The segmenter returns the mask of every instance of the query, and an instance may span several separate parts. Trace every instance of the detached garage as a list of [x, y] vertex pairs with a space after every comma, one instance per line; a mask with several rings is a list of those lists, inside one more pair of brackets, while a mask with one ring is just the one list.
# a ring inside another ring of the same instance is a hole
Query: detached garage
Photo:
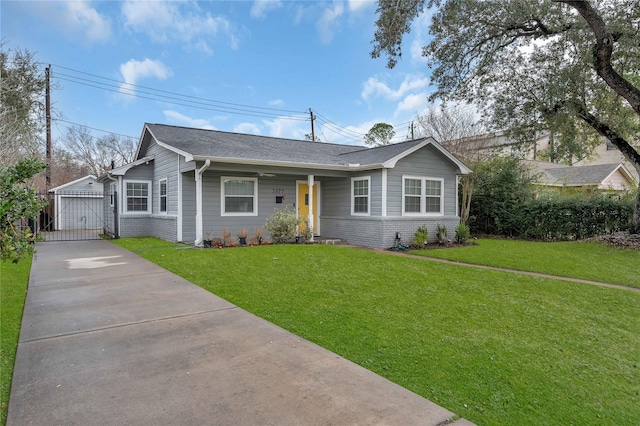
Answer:
[[97, 179], [94, 175], [89, 175], [52, 189], [49, 192], [53, 199], [55, 220], [54, 222], [55, 230], [59, 231], [66, 230], [98, 230], [103, 228], [103, 186], [97, 184]]

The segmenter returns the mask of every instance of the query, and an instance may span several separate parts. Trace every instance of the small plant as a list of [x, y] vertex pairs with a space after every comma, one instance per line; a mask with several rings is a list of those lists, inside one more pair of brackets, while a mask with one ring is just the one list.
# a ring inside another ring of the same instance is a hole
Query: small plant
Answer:
[[436, 231], [436, 233], [437, 239], [440, 245], [445, 244], [448, 240], [448, 234], [446, 226], [442, 224], [437, 224]]
[[300, 233], [299, 237], [300, 237], [302, 241], [300, 242], [304, 243], [308, 242], [312, 239], [313, 233], [313, 228], [310, 226], [307, 218], [305, 218], [300, 221], [300, 224], [304, 224], [305, 225], [305, 229], [301, 232]]
[[232, 237], [231, 233], [225, 226], [222, 231], [222, 243], [224, 247], [230, 247], [234, 246], [238, 244], [238, 242], [236, 238]]
[[212, 247], [212, 243], [213, 233], [211, 232], [206, 232], [203, 241], [203, 247], [207, 248], [211, 248]]
[[426, 225], [424, 226], [418, 227], [418, 228], [414, 234], [414, 238], [413, 242], [415, 246], [423, 247], [428, 241], [428, 230]]
[[258, 245], [262, 244], [263, 240], [264, 231], [264, 227], [260, 226], [262, 227], [258, 227], [254, 228], [254, 238]]
[[237, 232], [237, 236], [239, 240], [240, 245], [246, 245], [247, 243], [248, 229], [244, 228], [242, 228]]
[[460, 243], [458, 244], [463, 244], [469, 239], [470, 235], [470, 230], [468, 226], [464, 223], [462, 221], [456, 228], [455, 232], [455, 236], [456, 242]]
[[274, 243], [279, 244], [286, 243], [295, 237], [296, 227], [299, 223], [299, 219], [295, 211], [290, 208], [290, 206], [286, 206], [284, 210], [275, 209], [273, 214], [267, 219], [265, 227], [269, 232]]

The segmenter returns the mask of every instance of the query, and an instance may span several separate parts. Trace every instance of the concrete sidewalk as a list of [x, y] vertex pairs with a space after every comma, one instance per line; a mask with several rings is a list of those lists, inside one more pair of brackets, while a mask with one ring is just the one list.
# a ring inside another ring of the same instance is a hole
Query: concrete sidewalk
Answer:
[[[34, 257], [14, 371], [7, 425], [204, 425], [354, 425], [441, 425], [456, 415], [381, 377], [251, 314], [183, 279], [107, 241], [40, 242]], [[461, 419], [452, 423], [457, 426], [470, 425], [468, 421]]]

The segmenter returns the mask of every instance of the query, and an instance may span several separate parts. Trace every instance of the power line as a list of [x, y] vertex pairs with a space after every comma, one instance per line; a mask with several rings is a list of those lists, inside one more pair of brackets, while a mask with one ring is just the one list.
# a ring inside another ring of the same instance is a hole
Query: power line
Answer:
[[[53, 64], [55, 67], [81, 74], [86, 75], [103, 80], [114, 82], [120, 85], [125, 85], [133, 88], [137, 88], [149, 90], [156, 92], [188, 99], [192, 99], [209, 103], [228, 105], [236, 107], [269, 111], [273, 111], [280, 114], [288, 113], [299, 114], [306, 114], [306, 111], [291, 110], [263, 107], [228, 102], [205, 98], [182, 94], [175, 92], [167, 91], [146, 86], [136, 84], [101, 76], [94, 74], [62, 66]], [[81, 79], [83, 78], [73, 76], [74, 78]], [[121, 86], [116, 86], [110, 85], [113, 87], [119, 87]], [[129, 88], [126, 90], [135, 90]], [[107, 84], [97, 82], [99, 84]], [[91, 81], [96, 82], [93, 80], [86, 80]]]
[[[62, 119], [58, 118], [55, 118], [51, 121], [57, 122], [61, 122], [83, 127], [89, 129], [105, 133], [107, 133], [115, 135], [133, 139], [138, 139], [138, 136], [133, 137], [135, 136], [126, 135], [115, 132], [97, 128], [77, 123]], [[63, 125], [63, 127], [65, 127], [69, 129], [70, 127]]]

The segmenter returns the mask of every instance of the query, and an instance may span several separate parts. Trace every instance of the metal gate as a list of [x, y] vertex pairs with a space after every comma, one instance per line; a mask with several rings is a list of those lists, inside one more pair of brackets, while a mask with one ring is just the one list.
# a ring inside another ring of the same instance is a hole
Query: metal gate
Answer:
[[57, 191], [53, 193], [40, 194], [40, 198], [48, 200], [48, 204], [40, 213], [36, 232], [40, 240], [47, 241], [73, 241], [101, 239], [101, 235], [109, 232], [114, 227], [108, 223], [108, 219], [114, 220], [115, 216], [111, 210], [113, 200], [117, 197], [101, 192], [77, 191]]

